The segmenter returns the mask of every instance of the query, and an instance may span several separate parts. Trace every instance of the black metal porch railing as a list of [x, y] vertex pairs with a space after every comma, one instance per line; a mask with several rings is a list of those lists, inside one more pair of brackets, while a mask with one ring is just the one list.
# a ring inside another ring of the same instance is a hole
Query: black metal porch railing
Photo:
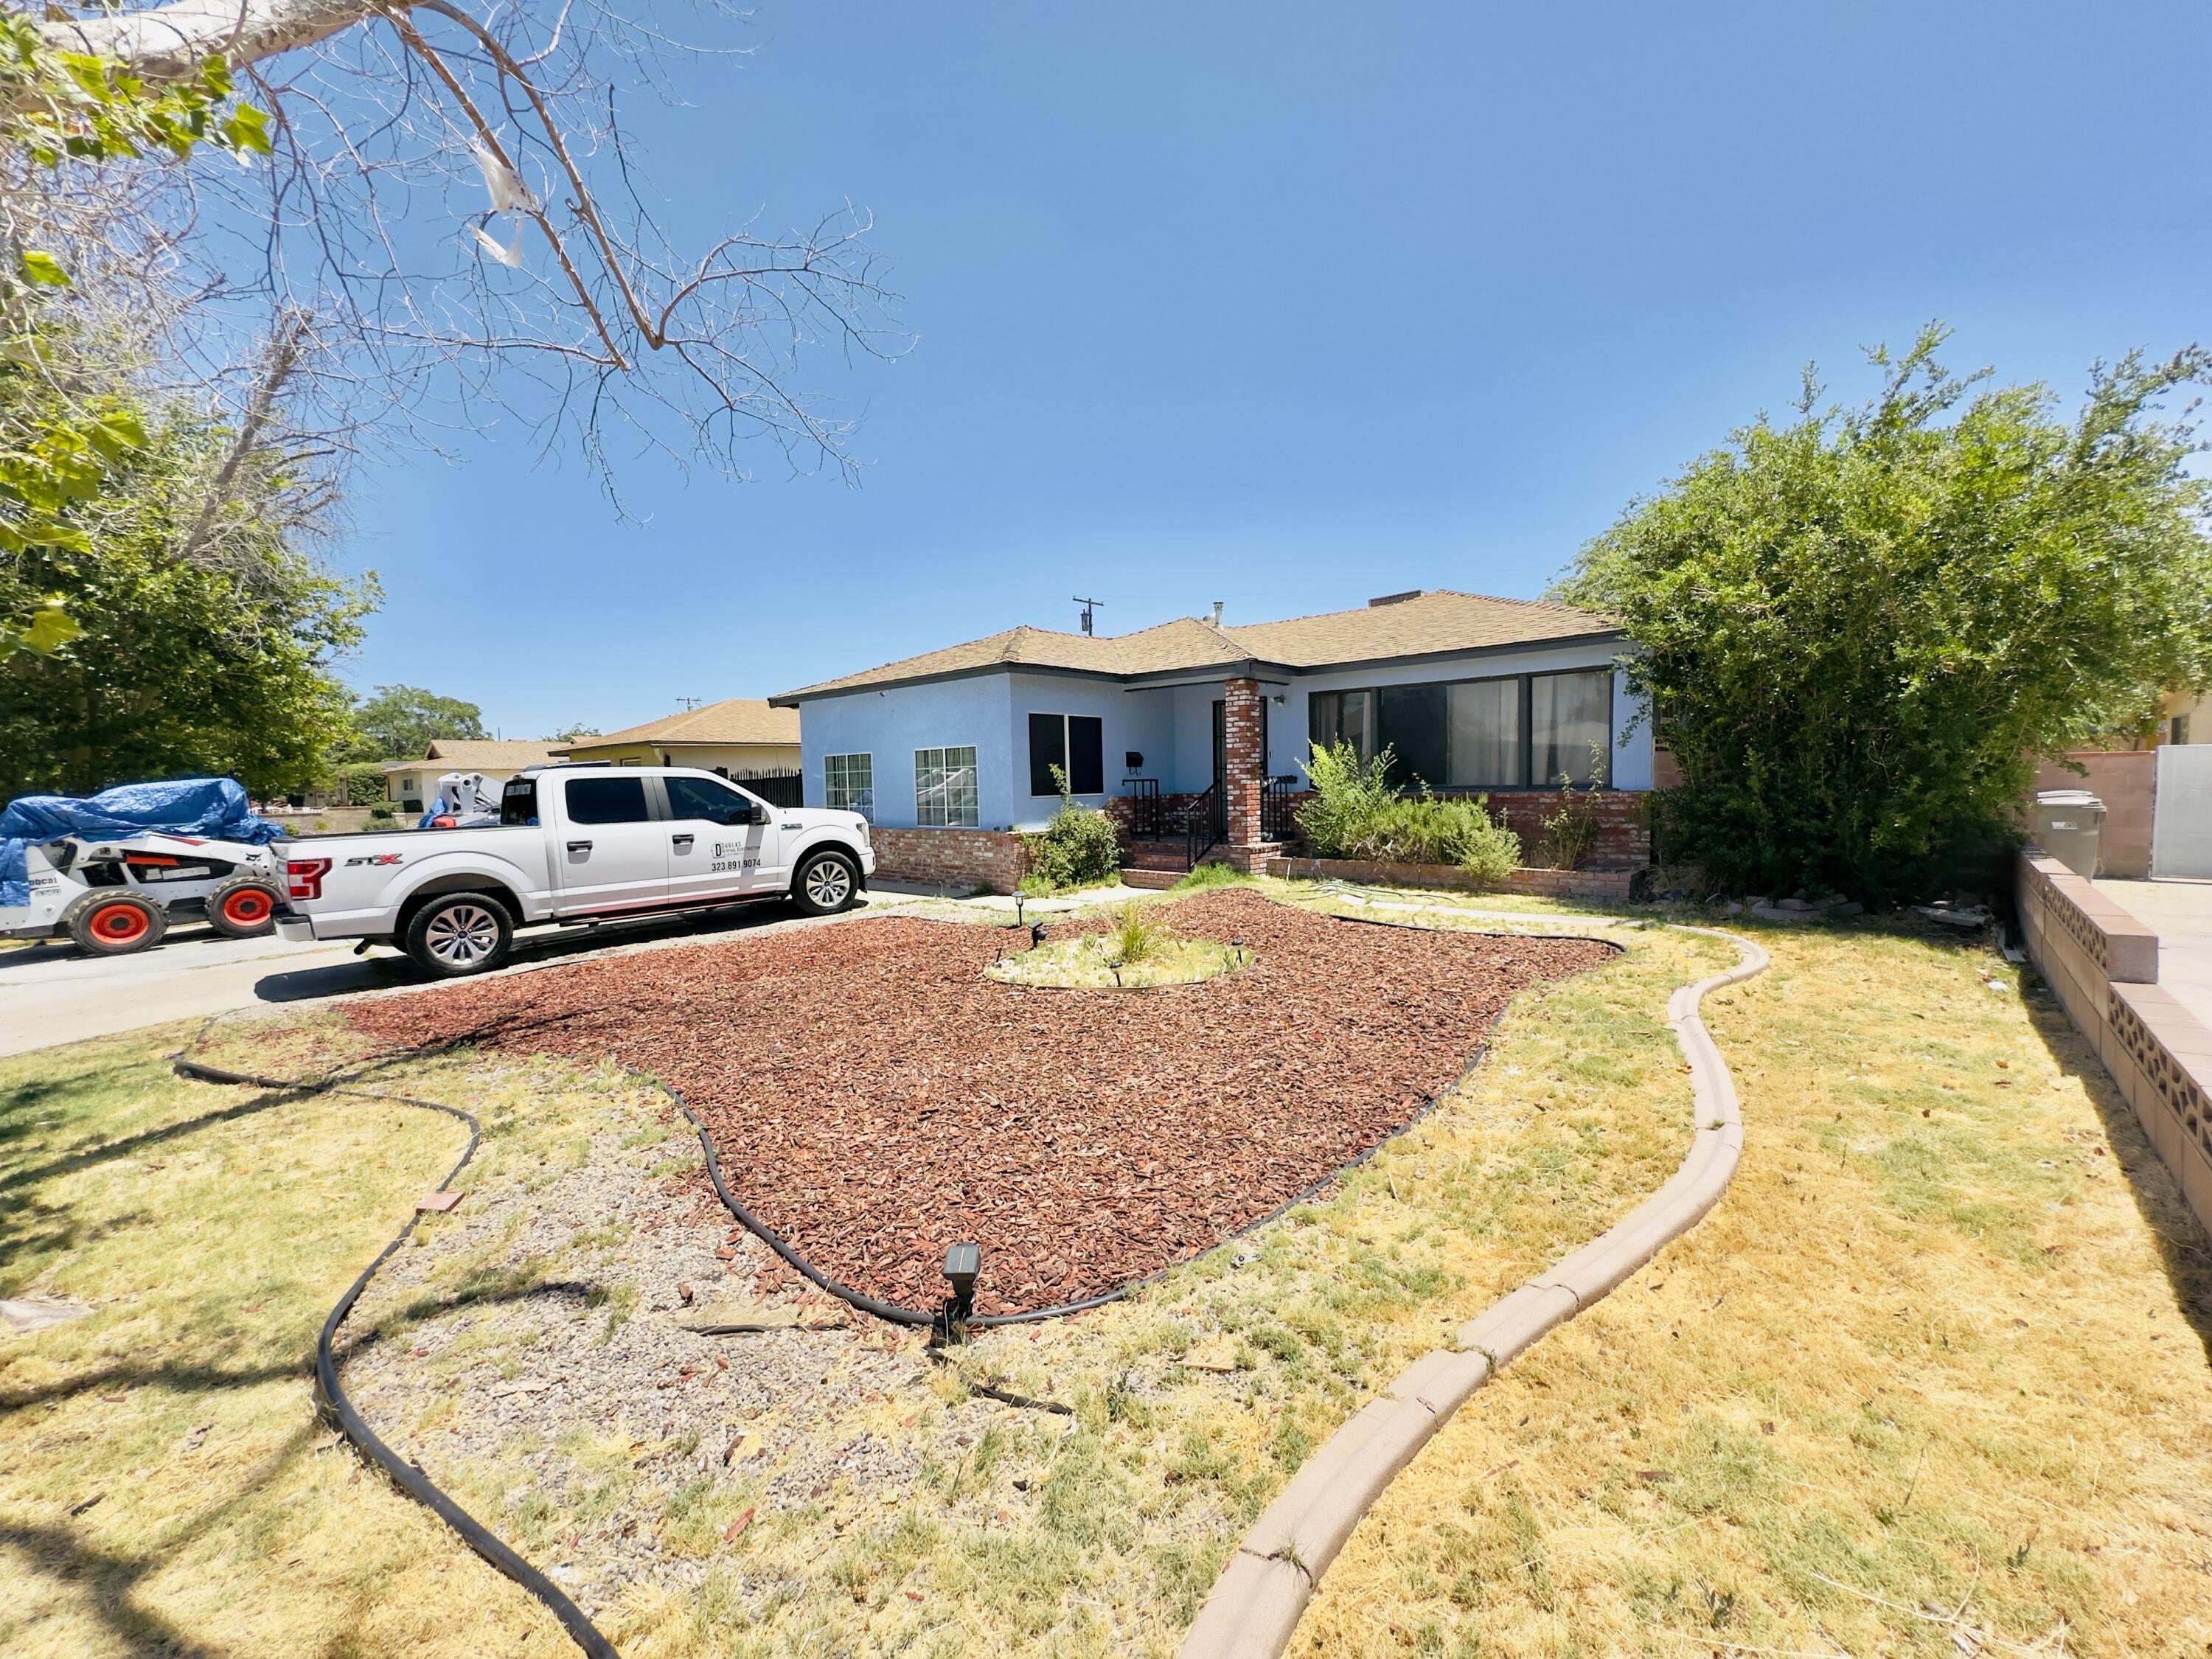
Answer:
[[1188, 867], [1194, 868], [1206, 854], [1220, 840], [1220, 830], [1217, 820], [1217, 805], [1219, 799], [1218, 784], [1210, 784], [1206, 790], [1193, 799], [1186, 809], [1185, 820], [1186, 857]]
[[1130, 836], [1132, 839], [1159, 839], [1166, 833], [1159, 779], [1135, 776], [1124, 781], [1129, 791], [1130, 808]]
[[1297, 793], [1299, 781], [1295, 775], [1285, 775], [1265, 780], [1261, 816], [1261, 838], [1266, 842], [1277, 842], [1295, 839], [1297, 835], [1293, 795]]

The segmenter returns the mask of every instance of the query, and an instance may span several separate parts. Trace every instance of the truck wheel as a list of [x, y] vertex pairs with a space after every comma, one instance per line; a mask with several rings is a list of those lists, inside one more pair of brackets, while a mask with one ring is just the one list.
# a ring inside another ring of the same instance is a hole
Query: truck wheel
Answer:
[[859, 882], [854, 866], [843, 854], [830, 850], [812, 854], [803, 862], [794, 878], [793, 896], [800, 910], [811, 915], [825, 915], [848, 909], [854, 902]]
[[424, 969], [436, 977], [458, 977], [486, 971], [503, 963], [511, 950], [514, 922], [506, 907], [485, 893], [462, 891], [434, 896], [415, 913], [405, 928], [404, 950]]
[[71, 939], [89, 955], [118, 956], [149, 949], [160, 943], [167, 930], [167, 916], [161, 906], [137, 894], [127, 892], [95, 892], [76, 901], [64, 915], [63, 926]]
[[207, 920], [215, 931], [228, 938], [245, 939], [263, 936], [273, 931], [276, 914], [281, 901], [276, 887], [265, 878], [243, 874], [228, 878], [210, 891], [204, 901]]

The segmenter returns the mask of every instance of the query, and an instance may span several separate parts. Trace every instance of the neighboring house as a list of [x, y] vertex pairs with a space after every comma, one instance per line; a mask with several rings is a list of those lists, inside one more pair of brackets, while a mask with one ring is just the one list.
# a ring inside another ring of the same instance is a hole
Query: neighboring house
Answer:
[[618, 764], [688, 766], [722, 771], [738, 779], [797, 772], [800, 765], [800, 723], [798, 713], [760, 699], [731, 698], [606, 735], [585, 738], [556, 746], [554, 753], [568, 759]]
[[1246, 626], [1185, 618], [1115, 638], [1022, 628], [783, 694], [772, 702], [799, 711], [807, 799], [866, 812], [875, 825], [879, 873], [932, 881], [980, 880], [1004, 886], [1021, 859], [1010, 831], [1041, 827], [1058, 805], [1050, 769], [1061, 767], [1078, 800], [1109, 810], [1136, 836], [1172, 834], [1193, 821], [1225, 846], [1230, 861], [1250, 868], [1285, 841], [1310, 742], [1348, 741], [1364, 754], [1391, 748], [1401, 778], [1446, 793], [1485, 793], [1506, 822], [1529, 838], [1560, 775], [1590, 783], [1594, 750], [1605, 781], [1600, 854], [1618, 867], [1648, 860], [1640, 799], [1652, 786], [1652, 747], [1615, 660], [1626, 641], [1607, 617], [1562, 605], [1433, 591], [1385, 596], [1360, 609]]
[[422, 759], [387, 763], [383, 768], [386, 781], [386, 797], [407, 812], [420, 813], [436, 793], [438, 778], [450, 771], [482, 773], [495, 787], [526, 767], [547, 764], [557, 757], [552, 746], [537, 741], [438, 739], [431, 741]]

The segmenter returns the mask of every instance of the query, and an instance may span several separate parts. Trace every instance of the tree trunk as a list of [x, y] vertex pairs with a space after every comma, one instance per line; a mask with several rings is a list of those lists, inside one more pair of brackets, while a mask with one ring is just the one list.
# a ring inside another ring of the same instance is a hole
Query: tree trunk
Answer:
[[406, 0], [170, 0], [170, 3], [110, 16], [43, 22], [40, 30], [49, 46], [118, 59], [149, 82], [188, 78], [210, 56], [221, 55], [234, 68], [314, 43], [388, 9], [405, 9]]

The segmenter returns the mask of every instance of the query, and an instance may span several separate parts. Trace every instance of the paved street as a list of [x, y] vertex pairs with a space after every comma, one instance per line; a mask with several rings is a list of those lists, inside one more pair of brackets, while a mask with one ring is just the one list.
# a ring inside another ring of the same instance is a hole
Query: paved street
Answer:
[[[0, 951], [0, 1055], [13, 1054], [172, 1021], [249, 1007], [302, 1003], [426, 981], [411, 963], [387, 946], [356, 957], [352, 943], [290, 945], [276, 939], [227, 940], [203, 926], [179, 926], [157, 950], [121, 957], [88, 957], [70, 944], [48, 942]], [[586, 952], [678, 944], [798, 920], [789, 905], [772, 904], [584, 928], [532, 931], [519, 935], [508, 973]], [[872, 896], [878, 905], [924, 890], [886, 885]]]
[[2212, 1028], [2212, 880], [2144, 880], [2100, 878], [2094, 882], [2095, 889], [2160, 933], [2160, 982], [2206, 1024]]

